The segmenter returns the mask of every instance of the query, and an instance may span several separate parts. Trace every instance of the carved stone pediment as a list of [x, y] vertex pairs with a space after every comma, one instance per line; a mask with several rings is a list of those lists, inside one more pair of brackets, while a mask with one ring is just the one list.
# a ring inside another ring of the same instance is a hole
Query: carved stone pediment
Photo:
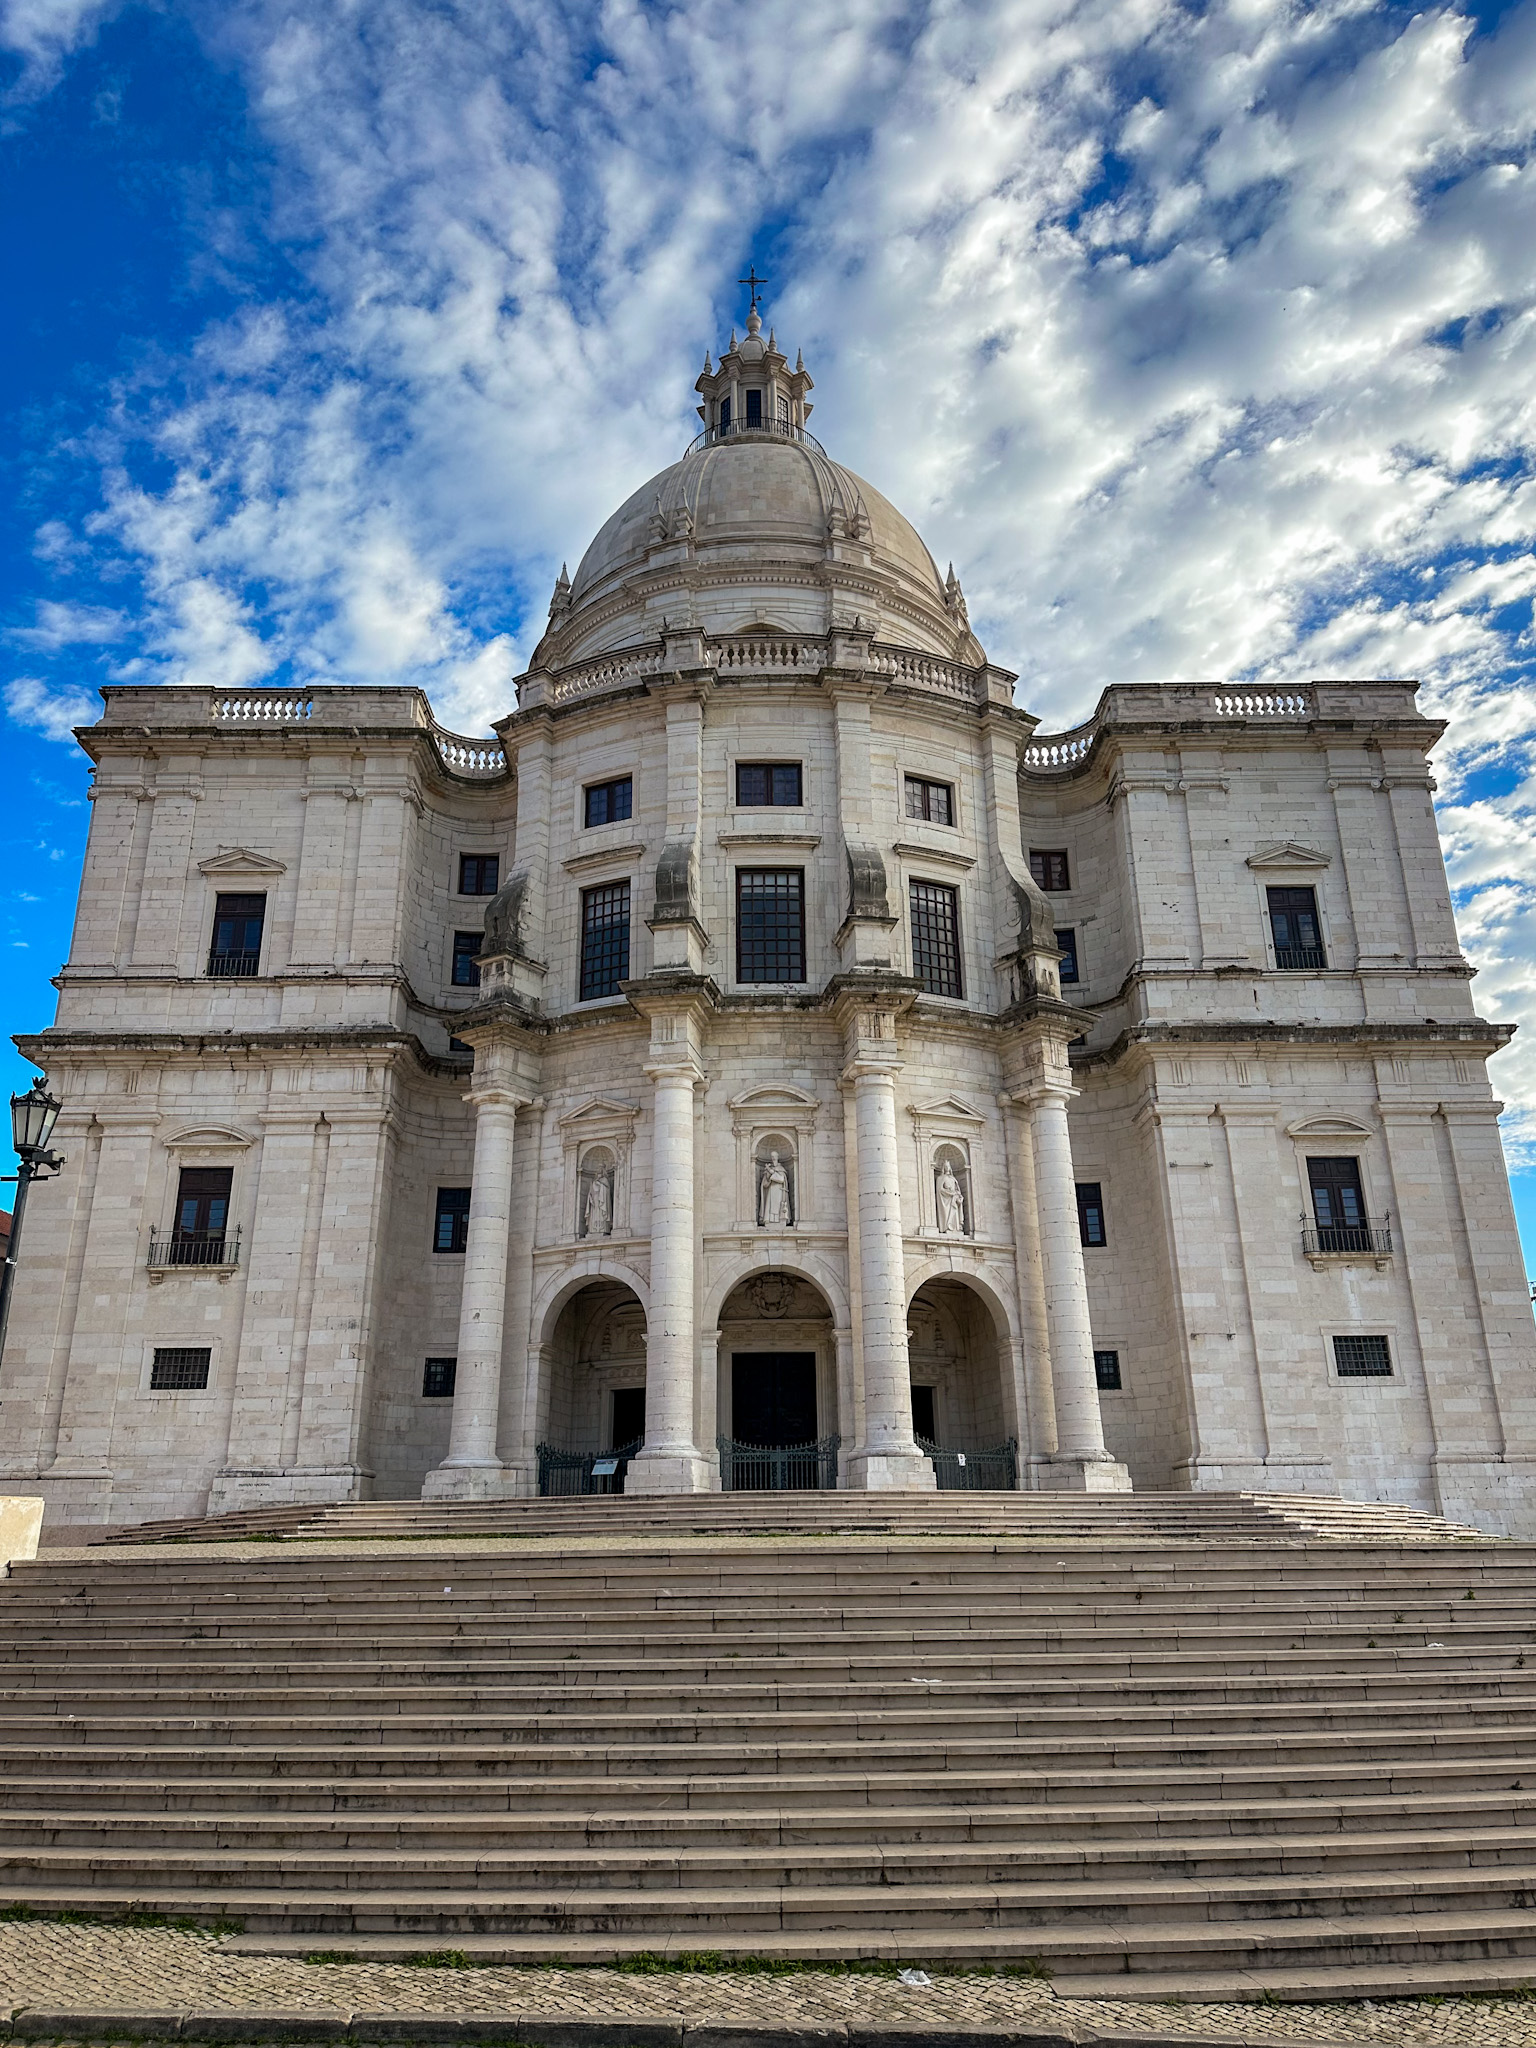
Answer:
[[957, 1094], [951, 1093], [938, 1098], [909, 1106], [909, 1112], [918, 1122], [951, 1123], [956, 1122], [980, 1126], [986, 1124], [987, 1118]]
[[1355, 1118], [1341, 1114], [1323, 1114], [1301, 1120], [1287, 1126], [1287, 1135], [1296, 1138], [1366, 1138], [1373, 1135], [1371, 1127]]
[[277, 876], [286, 872], [286, 865], [278, 860], [250, 849], [237, 847], [224, 849], [198, 863], [199, 871], [206, 876], [250, 875]]
[[1255, 870], [1278, 869], [1323, 869], [1330, 865], [1331, 857], [1319, 850], [1294, 841], [1284, 841], [1262, 847], [1247, 857], [1246, 865]]

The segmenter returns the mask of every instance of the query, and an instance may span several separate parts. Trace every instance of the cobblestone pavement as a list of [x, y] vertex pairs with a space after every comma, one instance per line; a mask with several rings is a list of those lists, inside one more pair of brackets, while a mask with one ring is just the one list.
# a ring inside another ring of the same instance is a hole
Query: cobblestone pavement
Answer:
[[690, 2024], [821, 2028], [830, 2024], [1059, 2029], [1069, 2037], [1190, 2038], [1191, 2042], [1328, 2044], [1328, 2048], [1420, 2048], [1420, 2044], [1473, 2044], [1473, 2048], [1536, 2048], [1536, 2001], [1499, 1996], [1301, 2005], [1194, 2005], [1058, 1998], [1047, 1983], [972, 1975], [935, 1977], [929, 1988], [910, 1988], [890, 1977], [810, 1971], [781, 1976], [669, 1971], [646, 1975], [608, 1969], [450, 1968], [391, 1963], [319, 1964], [230, 1953], [225, 1939], [207, 1934], [35, 1922], [0, 1924], [0, 2020], [22, 2008], [38, 2012], [455, 2015], [500, 2014], [614, 2021], [682, 2020]]

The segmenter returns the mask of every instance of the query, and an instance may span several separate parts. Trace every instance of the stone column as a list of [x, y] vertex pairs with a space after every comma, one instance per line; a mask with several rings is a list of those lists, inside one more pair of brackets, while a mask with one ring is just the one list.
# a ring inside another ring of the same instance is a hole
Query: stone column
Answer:
[[856, 1170], [859, 1252], [860, 1298], [858, 1342], [862, 1360], [862, 1407], [857, 1445], [847, 1461], [849, 1487], [870, 1490], [934, 1490], [934, 1467], [917, 1446], [913, 1435], [906, 1313], [907, 1297], [899, 1179], [895, 1079], [903, 1064], [897, 1054], [896, 1019], [907, 1000], [868, 1001], [844, 995], [836, 1006], [849, 1056], [841, 1077], [854, 1095]]

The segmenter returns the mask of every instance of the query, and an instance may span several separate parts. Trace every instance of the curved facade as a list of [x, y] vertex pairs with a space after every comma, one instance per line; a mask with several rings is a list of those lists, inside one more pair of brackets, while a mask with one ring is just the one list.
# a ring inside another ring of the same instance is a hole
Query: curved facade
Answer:
[[88, 1524], [283, 1500], [779, 1483], [882, 1487], [1246, 1488], [1392, 1499], [1522, 1534], [1533, 1530], [1533, 1332], [1484, 1060], [1508, 1035], [1474, 1014], [1435, 835], [1426, 756], [1439, 735], [1405, 683], [1311, 683], [1286, 693], [1197, 685], [1114, 687], [1080, 731], [1044, 740], [971, 634], [961, 593], [899, 513], [810, 440], [808, 379], [755, 324], [699, 377], [700, 442], [619, 508], [554, 595], [549, 626], [494, 747], [442, 734], [413, 690], [263, 693], [117, 688], [83, 741], [97, 766], [93, 831], [57, 1024], [26, 1045], [62, 1098], [63, 1175], [36, 1188], [4, 1375], [6, 1481], [44, 1492], [57, 1522]]

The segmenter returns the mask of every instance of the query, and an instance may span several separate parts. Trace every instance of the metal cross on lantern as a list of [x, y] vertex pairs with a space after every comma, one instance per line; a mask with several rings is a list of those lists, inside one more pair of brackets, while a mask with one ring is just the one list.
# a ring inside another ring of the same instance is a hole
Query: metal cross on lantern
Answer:
[[750, 293], [749, 312], [756, 312], [758, 304], [759, 292], [766, 283], [766, 279], [758, 276], [755, 271], [755, 264], [749, 264], [749, 274], [738, 280], [738, 284], [748, 286]]

